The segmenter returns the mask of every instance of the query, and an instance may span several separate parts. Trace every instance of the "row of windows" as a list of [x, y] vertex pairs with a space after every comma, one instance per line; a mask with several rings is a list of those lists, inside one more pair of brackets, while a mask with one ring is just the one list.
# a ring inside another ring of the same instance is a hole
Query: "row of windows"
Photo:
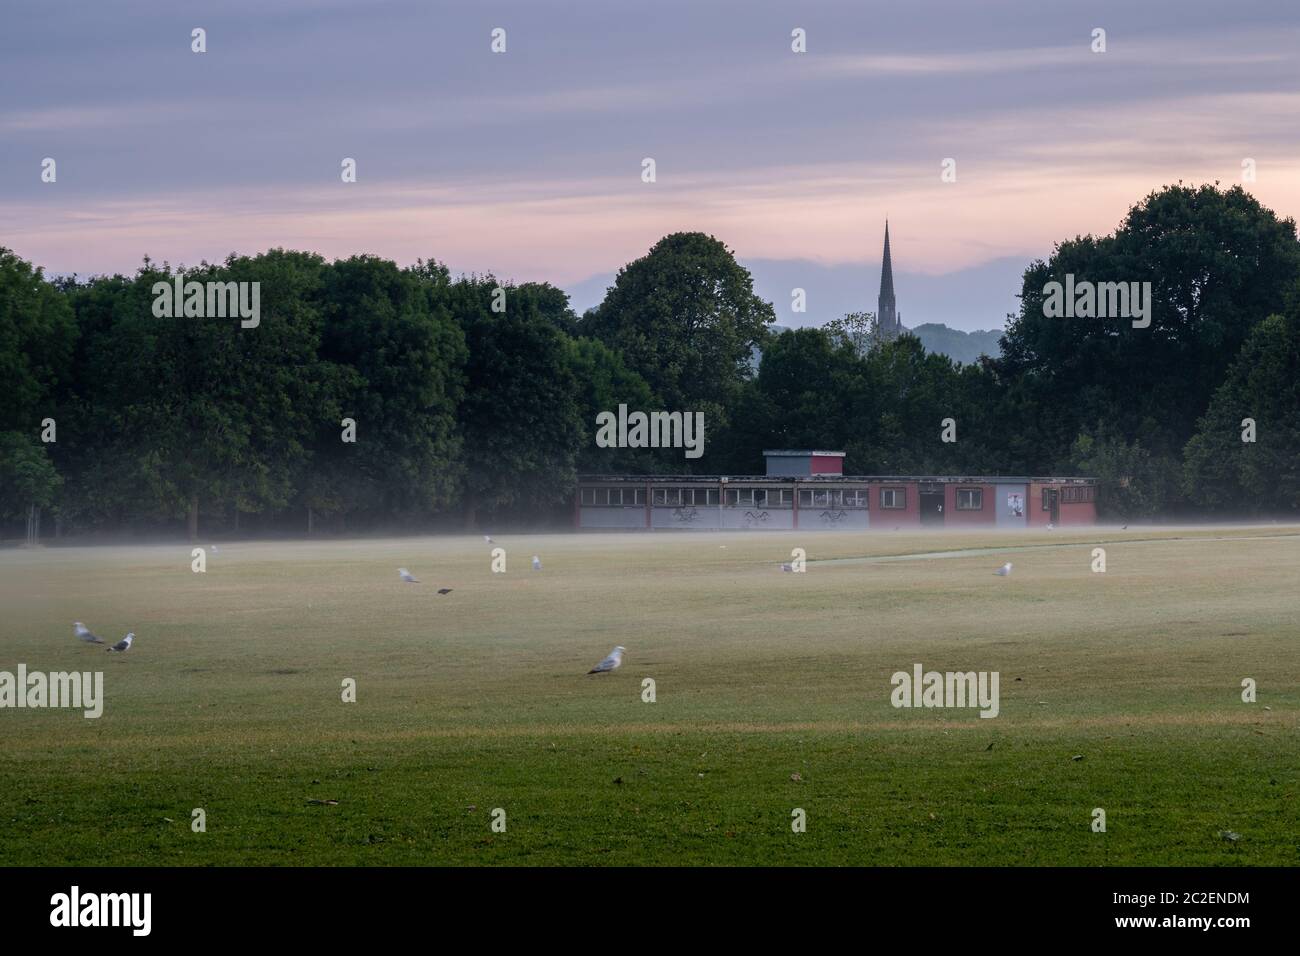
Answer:
[[[799, 489], [799, 507], [805, 508], [868, 509], [869, 493], [867, 489], [828, 489]], [[653, 488], [651, 503], [659, 507], [717, 507], [722, 489], [715, 488]], [[786, 508], [792, 507], [792, 489], [728, 488], [725, 492], [725, 504], [730, 507]], [[645, 506], [645, 488], [581, 488], [580, 501], [583, 506]], [[907, 488], [879, 488], [879, 507], [888, 510], [901, 510], [907, 508]], [[956, 510], [983, 510], [983, 488], [960, 488], [956, 488]], [[1065, 503], [1078, 503], [1095, 501], [1096, 487], [1079, 485], [1060, 488], [1060, 502]], [[1050, 510], [1051, 489], [1043, 489], [1043, 510]]]
[[1096, 487], [1091, 485], [1078, 485], [1076, 486], [1067, 486], [1061, 489], [1061, 503], [1079, 503], [1095, 501]]
[[645, 490], [641, 488], [581, 488], [580, 503], [585, 506], [622, 506], [645, 505]]
[[[657, 507], [718, 507], [721, 493], [727, 507], [772, 508], [791, 508], [793, 503], [793, 491], [788, 489], [745, 488], [655, 488], [651, 494], [651, 504]], [[798, 489], [800, 508], [865, 509], [869, 507], [869, 491], [865, 489]], [[584, 506], [645, 506], [645, 488], [581, 488], [580, 503]], [[906, 488], [881, 488], [880, 493], [880, 507], [884, 509], [906, 509]], [[979, 508], [981, 491], [975, 490], [976, 504], [970, 507]]]

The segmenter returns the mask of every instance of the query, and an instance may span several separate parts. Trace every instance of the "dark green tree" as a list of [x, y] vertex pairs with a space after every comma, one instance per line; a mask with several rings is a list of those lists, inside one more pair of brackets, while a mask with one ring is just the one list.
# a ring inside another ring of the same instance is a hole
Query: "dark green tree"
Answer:
[[[1193, 502], [1220, 511], [1239, 514], [1293, 513], [1300, 509], [1300, 311], [1293, 303], [1285, 315], [1275, 315], [1256, 326], [1216, 393], [1185, 451], [1185, 487]], [[1248, 435], [1246, 419], [1254, 420], [1253, 441], [1242, 440]]]
[[646, 255], [622, 268], [601, 305], [585, 314], [579, 328], [622, 353], [631, 368], [643, 376], [669, 411], [706, 411], [706, 427], [723, 427], [745, 383], [753, 376], [750, 361], [754, 347], [763, 343], [775, 315], [772, 306], [754, 294], [751, 274], [738, 264], [723, 242], [701, 233], [677, 233], [662, 238]]
[[[465, 398], [459, 416], [464, 442], [462, 459], [465, 477], [463, 505], [466, 527], [474, 527], [481, 513], [495, 514], [514, 507], [543, 509], [561, 504], [573, 491], [578, 451], [584, 440], [578, 386], [570, 362], [568, 338], [543, 312], [530, 288], [502, 286], [491, 275], [463, 279], [453, 285], [452, 311], [464, 333], [468, 349]], [[504, 311], [493, 311], [497, 302], [504, 304]]]

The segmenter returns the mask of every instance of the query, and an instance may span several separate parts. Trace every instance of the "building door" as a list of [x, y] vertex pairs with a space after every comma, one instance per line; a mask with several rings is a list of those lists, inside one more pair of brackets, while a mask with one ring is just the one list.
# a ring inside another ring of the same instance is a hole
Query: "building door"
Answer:
[[922, 525], [943, 525], [944, 492], [940, 491], [920, 491], [919, 496], [919, 507], [920, 521]]
[[1043, 502], [1044, 510], [1049, 512], [1049, 521], [1054, 525], [1059, 524], [1059, 490], [1055, 489], [1043, 489]]

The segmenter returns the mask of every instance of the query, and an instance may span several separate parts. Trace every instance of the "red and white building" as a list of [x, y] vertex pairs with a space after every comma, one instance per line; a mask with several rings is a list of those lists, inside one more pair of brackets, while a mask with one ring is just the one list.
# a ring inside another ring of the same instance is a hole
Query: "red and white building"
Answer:
[[929, 527], [1020, 529], [1033, 527], [1095, 525], [1097, 480], [1083, 477], [842, 475], [844, 452], [815, 450], [766, 450], [766, 476], [580, 476], [575, 501], [575, 525], [582, 530], [890, 530]]

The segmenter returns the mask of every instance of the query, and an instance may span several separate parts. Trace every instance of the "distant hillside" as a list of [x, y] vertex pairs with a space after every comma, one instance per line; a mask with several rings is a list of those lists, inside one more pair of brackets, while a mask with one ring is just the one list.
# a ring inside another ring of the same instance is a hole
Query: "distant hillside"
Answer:
[[981, 354], [997, 357], [1000, 353], [999, 340], [1002, 332], [993, 330], [980, 330], [969, 332], [950, 328], [943, 324], [925, 323], [907, 331], [916, 336], [928, 352], [944, 354], [957, 362], [968, 364], [974, 363]]
[[[907, 331], [921, 341], [927, 352], [943, 354], [958, 362], [971, 365], [983, 354], [996, 357], [1000, 354], [999, 341], [1002, 332], [993, 330], [978, 330], [969, 333], [937, 323], [925, 323]], [[761, 361], [761, 349], [756, 348], [751, 352], [750, 365], [756, 373]], [[776, 335], [786, 331], [792, 331], [790, 327], [775, 324], [768, 327], [772, 334]]]

